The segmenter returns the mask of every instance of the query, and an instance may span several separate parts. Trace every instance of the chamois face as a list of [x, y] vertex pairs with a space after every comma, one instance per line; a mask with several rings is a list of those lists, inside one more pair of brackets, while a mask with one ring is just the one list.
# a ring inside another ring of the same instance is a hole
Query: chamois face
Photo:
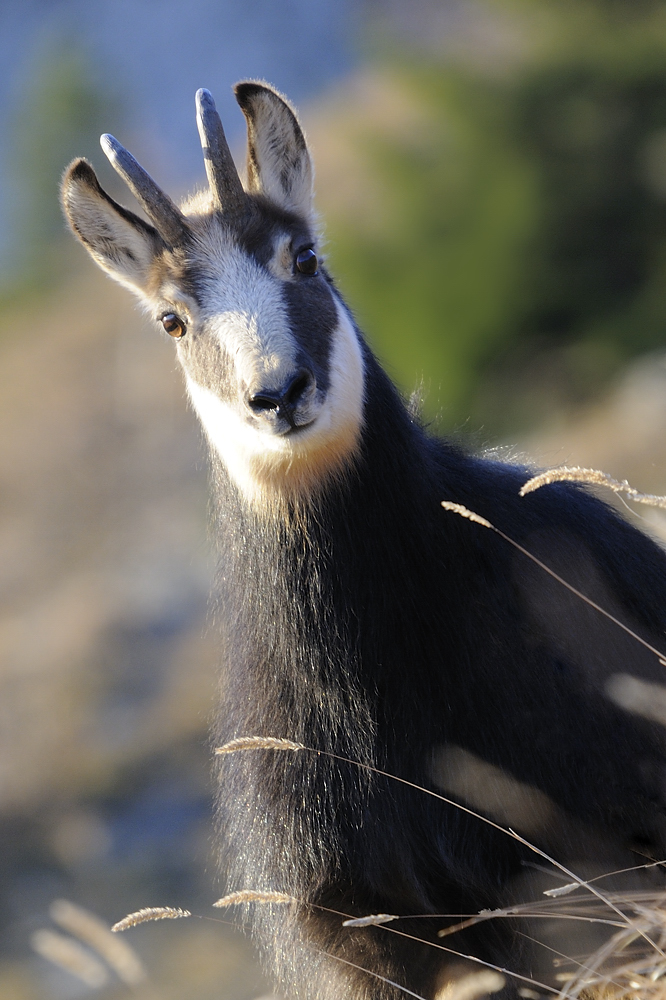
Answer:
[[196, 239], [190, 258], [181, 269], [166, 267], [151, 307], [156, 318], [172, 314], [182, 320], [187, 330], [177, 342], [177, 352], [185, 373], [188, 392], [210, 442], [245, 495], [256, 498], [267, 489], [308, 490], [339, 467], [355, 449], [361, 420], [362, 364], [357, 337], [344, 307], [340, 304], [319, 263], [315, 274], [301, 273], [296, 260], [306, 249], [318, 253], [312, 231], [299, 218], [279, 212], [260, 198], [251, 198], [247, 214], [231, 228], [214, 216], [191, 217]]
[[70, 165], [63, 184], [63, 202], [71, 227], [100, 265], [139, 295], [157, 324], [173, 336], [189, 393], [213, 450], [219, 455], [240, 492], [252, 504], [263, 505], [277, 498], [308, 496], [352, 461], [359, 441], [363, 409], [363, 362], [356, 332], [323, 267], [312, 209], [312, 171], [309, 154], [295, 115], [283, 99], [264, 84], [240, 84], [236, 94], [249, 124], [248, 177], [245, 189], [239, 184], [210, 95], [198, 94], [199, 124], [211, 189], [176, 208], [112, 137], [103, 137], [103, 147], [156, 224], [153, 228], [115, 203], [101, 190], [91, 167], [83, 160]]

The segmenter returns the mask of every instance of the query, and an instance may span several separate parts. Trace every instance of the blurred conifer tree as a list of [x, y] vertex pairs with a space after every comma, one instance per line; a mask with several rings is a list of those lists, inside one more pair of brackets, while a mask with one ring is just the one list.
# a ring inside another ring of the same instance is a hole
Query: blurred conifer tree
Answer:
[[118, 120], [117, 103], [100, 84], [80, 45], [70, 39], [52, 38], [42, 45], [34, 57], [28, 85], [23, 89], [15, 109], [10, 162], [14, 212], [12, 231], [14, 246], [14, 271], [21, 286], [37, 287], [57, 274], [60, 268], [65, 230], [59, 203], [58, 188], [63, 169], [72, 158], [83, 155], [95, 161], [99, 160], [99, 136], [111, 120]]
[[332, 226], [334, 266], [383, 358], [407, 390], [425, 373], [430, 415], [440, 409], [449, 427], [472, 415], [472, 424], [501, 434], [549, 413], [553, 407], [590, 398], [631, 354], [666, 344], [666, 6], [651, 0], [498, 0], [492, 5], [528, 37], [512, 66], [495, 73], [477, 58], [476, 62], [392, 52], [384, 59], [427, 118], [419, 139], [373, 134], [371, 122], [365, 150], [383, 190], [382, 223], [376, 235], [362, 227]]

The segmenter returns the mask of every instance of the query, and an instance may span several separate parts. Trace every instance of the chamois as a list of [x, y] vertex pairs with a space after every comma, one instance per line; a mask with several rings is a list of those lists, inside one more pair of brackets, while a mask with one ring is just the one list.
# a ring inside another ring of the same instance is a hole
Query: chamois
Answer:
[[[71, 228], [98, 264], [139, 296], [159, 326], [173, 338], [189, 396], [210, 445], [219, 572], [215, 603], [221, 631], [222, 695], [215, 741], [258, 735], [287, 738], [329, 755], [266, 749], [218, 757], [220, 850], [228, 888], [283, 891], [301, 902], [289, 906], [248, 904], [246, 913], [277, 986], [290, 998], [397, 1000], [406, 990], [429, 999], [472, 967], [442, 947], [538, 980], [552, 980], [552, 955], [515, 933], [515, 921], [485, 921], [440, 941], [436, 932], [462, 915], [512, 904], [559, 883], [529, 848], [498, 827], [510, 827], [584, 879], [666, 854], [666, 745], [661, 727], [624, 707], [611, 695], [629, 674], [637, 684], [663, 684], [665, 667], [649, 649], [560, 584], [494, 532], [442, 508], [442, 500], [463, 504], [490, 521], [658, 650], [666, 650], [666, 559], [658, 547], [579, 485], [556, 484], [521, 498], [526, 469], [474, 456], [429, 434], [409, 410], [365, 342], [323, 262], [314, 207], [311, 157], [295, 111], [273, 87], [250, 80], [234, 89], [248, 127], [247, 178], [240, 181], [210, 93], [197, 92], [197, 117], [209, 187], [178, 207], [111, 135], [101, 137], [104, 151], [151, 221], [147, 222], [106, 195], [87, 160], [74, 160], [63, 177], [62, 200]], [[559, 920], [536, 930], [553, 946], [582, 953], [594, 940], [588, 924], [575, 924], [572, 941]], [[412, 938], [378, 927], [343, 927], [340, 915], [382, 913], [427, 916], [391, 925]], [[496, 822], [495, 826], [372, 768], [448, 797]], [[508, 976], [498, 996], [517, 998], [526, 981]]]

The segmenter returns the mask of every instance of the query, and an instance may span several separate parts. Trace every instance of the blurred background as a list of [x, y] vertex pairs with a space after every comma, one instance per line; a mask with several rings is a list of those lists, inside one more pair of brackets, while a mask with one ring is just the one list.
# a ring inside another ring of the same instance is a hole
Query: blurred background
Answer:
[[[420, 387], [425, 416], [436, 428], [482, 448], [510, 449], [541, 464], [595, 465], [645, 491], [666, 492], [666, 9], [663, 0], [155, 0], [4, 0], [0, 10], [0, 338], [0, 893], [0, 996], [5, 1000], [120, 998], [132, 991], [155, 1000], [250, 1000], [268, 992], [244, 938], [224, 923], [196, 919], [145, 925], [127, 935], [149, 978], [93, 948], [77, 958], [67, 943], [86, 936], [53, 900], [67, 898], [111, 923], [138, 907], [170, 904], [211, 916], [210, 904], [225, 891], [216, 874], [207, 729], [215, 704], [215, 640], [205, 626], [212, 567], [207, 538], [205, 455], [193, 416], [188, 412], [171, 345], [147, 326], [127, 294], [106, 280], [64, 230], [57, 201], [58, 178], [69, 159], [82, 154], [92, 159], [106, 188], [131, 206], [97, 145], [100, 132], [112, 131], [172, 195], [184, 194], [204, 178], [192, 102], [198, 86], [213, 90], [238, 162], [243, 161], [243, 120], [229, 89], [241, 77], [267, 78], [298, 103], [314, 150], [330, 267], [382, 360], [406, 394]], [[662, 514], [641, 510], [644, 528], [666, 538]]]

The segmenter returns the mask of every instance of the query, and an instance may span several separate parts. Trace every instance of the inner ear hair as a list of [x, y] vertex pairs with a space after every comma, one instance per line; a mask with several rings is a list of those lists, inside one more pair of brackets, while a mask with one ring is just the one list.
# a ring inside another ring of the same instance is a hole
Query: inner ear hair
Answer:
[[85, 159], [77, 159], [70, 164], [63, 178], [61, 193], [63, 209], [72, 230], [100, 266], [119, 281], [136, 287], [144, 284], [148, 270], [155, 256], [164, 245], [156, 229], [134, 213], [115, 202], [102, 188], [92, 167]]
[[259, 81], [247, 81], [235, 85], [235, 95], [247, 121], [248, 139], [247, 171], [249, 192], [263, 195], [282, 208], [308, 217], [312, 214], [313, 168], [305, 137], [296, 113], [288, 101], [272, 87]]

